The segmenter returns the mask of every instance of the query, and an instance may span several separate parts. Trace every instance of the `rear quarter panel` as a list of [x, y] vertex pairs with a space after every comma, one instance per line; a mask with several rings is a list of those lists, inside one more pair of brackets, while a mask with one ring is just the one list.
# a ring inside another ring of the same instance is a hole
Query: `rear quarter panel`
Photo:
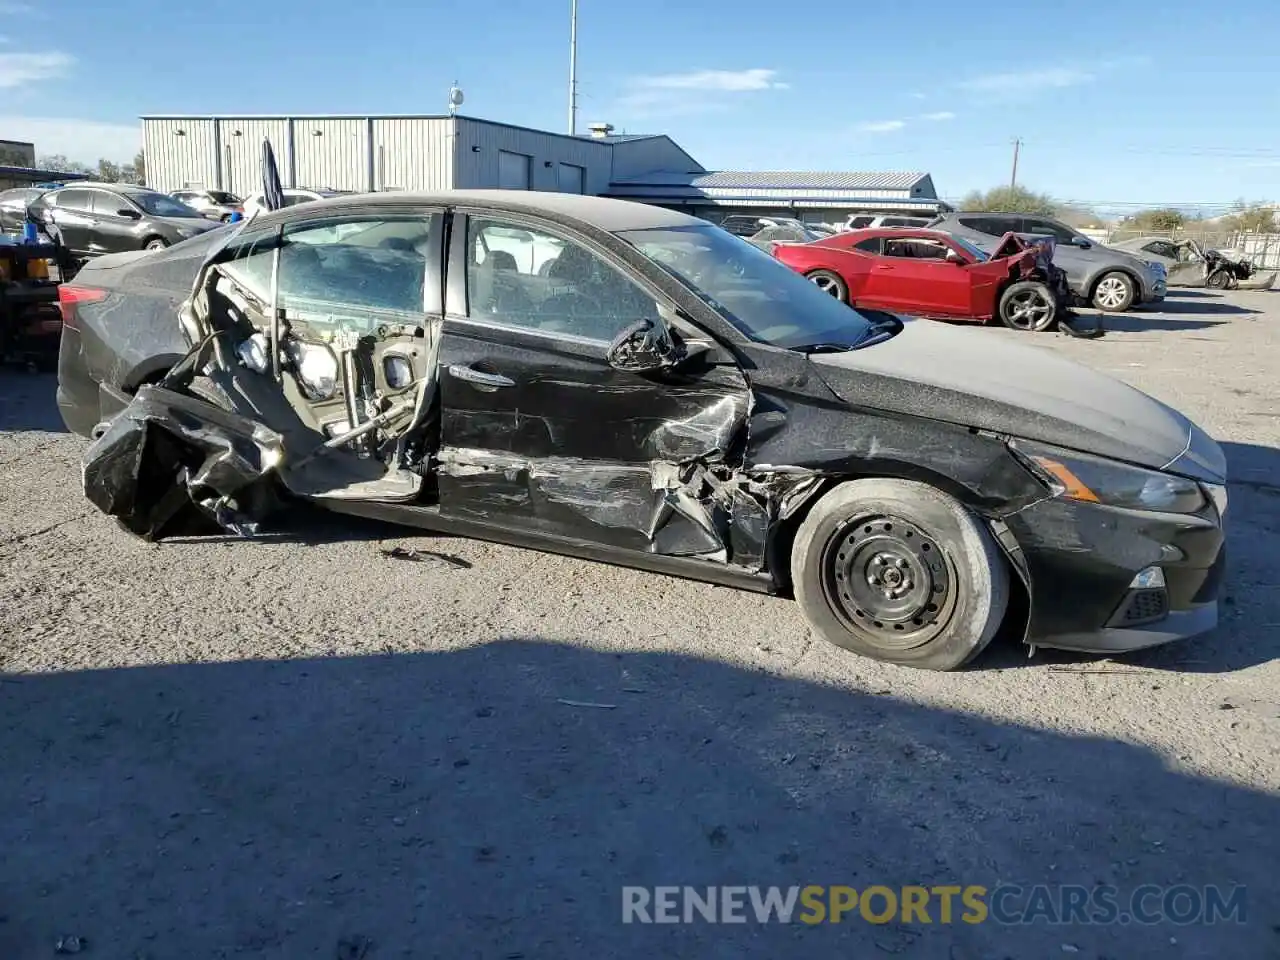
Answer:
[[74, 286], [100, 288], [109, 292], [105, 300], [80, 305], [81, 348], [85, 369], [94, 380], [118, 391], [128, 392], [167, 369], [188, 350], [177, 320], [177, 309], [189, 292], [212, 242], [207, 234], [158, 252], [104, 256], [88, 263], [75, 278]]

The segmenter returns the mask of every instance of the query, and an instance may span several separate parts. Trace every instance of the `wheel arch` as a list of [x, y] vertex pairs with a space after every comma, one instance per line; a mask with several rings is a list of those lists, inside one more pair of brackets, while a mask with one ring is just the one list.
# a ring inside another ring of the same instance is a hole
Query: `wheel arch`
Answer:
[[128, 394], [133, 394], [142, 386], [157, 383], [183, 356], [179, 354], [158, 354], [143, 361], [130, 370], [126, 377], [122, 379], [120, 386], [122, 391]]
[[1138, 304], [1143, 298], [1143, 289], [1141, 280], [1133, 270], [1126, 266], [1103, 266], [1091, 277], [1087, 290], [1087, 297], [1090, 302], [1095, 295], [1098, 286], [1103, 278], [1112, 273], [1119, 273], [1125, 275], [1134, 286], [1133, 304]]
[[1009, 599], [1003, 621], [993, 643], [1013, 640], [1028, 644], [1031, 619], [1032, 578], [1021, 547], [1012, 531], [1000, 518], [987, 515], [978, 509], [976, 494], [962, 484], [926, 467], [902, 462], [881, 463], [875, 470], [856, 474], [835, 475], [825, 478], [815, 493], [807, 498], [800, 509], [771, 528], [766, 557], [775, 592], [780, 597], [794, 599], [794, 589], [791, 580], [791, 553], [798, 530], [818, 502], [837, 486], [847, 481], [873, 477], [916, 481], [928, 484], [951, 496], [972, 511], [994, 540], [1013, 575], [1009, 577]]
[[769, 569], [776, 591], [782, 596], [790, 596], [792, 589], [790, 581], [790, 555], [797, 531], [814, 506], [834, 488], [847, 481], [871, 478], [882, 478], [914, 481], [927, 484], [947, 494], [975, 513], [983, 523], [987, 525], [987, 518], [979, 506], [979, 495], [972, 489], [928, 467], [903, 461], [878, 461], [867, 470], [854, 473], [835, 474], [824, 478], [818, 489], [804, 501], [802, 506], [787, 518], [777, 521], [771, 530], [767, 554]]

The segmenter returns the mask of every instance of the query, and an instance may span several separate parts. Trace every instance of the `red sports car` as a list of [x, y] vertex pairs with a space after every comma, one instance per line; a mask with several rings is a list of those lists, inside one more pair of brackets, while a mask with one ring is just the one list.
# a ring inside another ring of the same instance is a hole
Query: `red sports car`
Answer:
[[774, 257], [806, 276], [835, 297], [856, 306], [920, 316], [986, 322], [996, 318], [1015, 329], [1037, 331], [1048, 329], [1068, 311], [1068, 295], [1064, 272], [1052, 263], [1054, 244], [1052, 238], [1006, 234], [991, 257], [963, 239], [939, 231], [913, 228], [885, 228], [847, 231], [809, 244], [777, 246]]

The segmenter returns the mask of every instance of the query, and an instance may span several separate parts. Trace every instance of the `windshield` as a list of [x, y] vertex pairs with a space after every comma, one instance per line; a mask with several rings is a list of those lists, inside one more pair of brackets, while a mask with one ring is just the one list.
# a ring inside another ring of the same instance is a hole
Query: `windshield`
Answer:
[[819, 289], [816, 285], [750, 243], [710, 224], [698, 226], [624, 231], [617, 235], [681, 280], [749, 339], [784, 348], [799, 348], [833, 344], [856, 345], [870, 333], [871, 325], [860, 313]]
[[959, 236], [951, 235], [950, 239], [952, 243], [962, 250], [976, 262], [981, 262], [989, 259], [989, 255], [967, 240]]
[[141, 207], [145, 212], [153, 216], [183, 218], [191, 218], [204, 219], [200, 213], [186, 204], [163, 194], [152, 192], [138, 192], [125, 194], [129, 200]]

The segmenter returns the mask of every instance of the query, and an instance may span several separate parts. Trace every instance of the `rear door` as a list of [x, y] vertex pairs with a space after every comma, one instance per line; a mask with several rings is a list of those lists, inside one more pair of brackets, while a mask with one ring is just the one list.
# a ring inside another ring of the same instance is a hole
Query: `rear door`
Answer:
[[63, 243], [75, 253], [83, 255], [91, 254], [91, 233], [94, 221], [90, 191], [79, 188], [63, 188], [57, 191], [56, 204], [52, 210], [52, 218], [62, 236]]
[[740, 369], [727, 356], [678, 374], [641, 374], [613, 369], [606, 359], [610, 341], [628, 325], [665, 313], [659, 295], [612, 255], [562, 227], [531, 218], [476, 213], [455, 216], [451, 236], [447, 308], [440, 353], [441, 388], [440, 507], [444, 515], [578, 541], [677, 556], [725, 556], [726, 543], [702, 509], [682, 493], [676, 477], [696, 468], [696, 461], [726, 454], [746, 424], [749, 390]]

